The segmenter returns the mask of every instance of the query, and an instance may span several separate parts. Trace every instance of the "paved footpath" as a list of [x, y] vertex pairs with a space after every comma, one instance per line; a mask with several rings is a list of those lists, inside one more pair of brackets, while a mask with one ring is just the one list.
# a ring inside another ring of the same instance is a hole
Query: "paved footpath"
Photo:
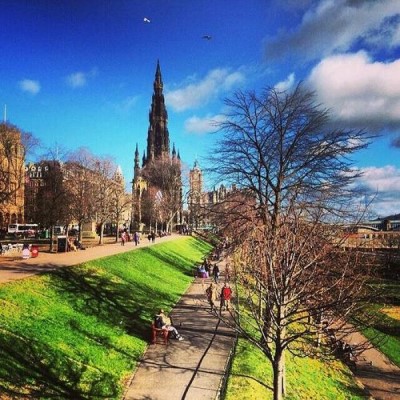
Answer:
[[[362, 352], [362, 354], [356, 359], [356, 369], [353, 371], [356, 378], [358, 378], [375, 400], [400, 400], [400, 368], [395, 365], [383, 354], [375, 348], [371, 346]], [[364, 344], [368, 341], [360, 332], [353, 332], [344, 340], [352, 345]]]
[[[37, 258], [22, 259], [22, 253], [10, 253], [10, 256], [0, 256], [0, 283], [8, 282], [13, 280], [25, 278], [32, 275], [62, 267], [76, 265], [88, 261], [133, 250], [137, 248], [148, 246], [154, 244], [145, 239], [141, 240], [139, 245], [135, 246], [134, 242], [129, 242], [122, 246], [120, 242], [110, 244], [98, 245], [82, 250], [59, 253], [40, 252]], [[182, 235], [171, 235], [160, 238], [157, 238], [155, 244], [179, 238]]]
[[[183, 337], [184, 341], [171, 340], [166, 347], [159, 337], [156, 345], [150, 345], [145, 354], [126, 394], [123, 400], [185, 400], [213, 400], [219, 398], [221, 385], [230, 354], [235, 340], [234, 332], [220, 321], [211, 311], [205, 295], [205, 290], [212, 279], [207, 279], [203, 289], [201, 279], [197, 278], [174, 308], [171, 314], [174, 324]], [[218, 262], [221, 271], [224, 271], [224, 262]], [[224, 317], [229, 314], [225, 310]], [[219, 283], [220, 289], [223, 283]]]

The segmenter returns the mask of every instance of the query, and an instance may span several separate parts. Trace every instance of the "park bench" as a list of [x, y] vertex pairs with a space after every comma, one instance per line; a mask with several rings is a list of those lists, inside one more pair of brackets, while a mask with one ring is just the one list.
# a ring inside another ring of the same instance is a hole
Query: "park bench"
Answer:
[[165, 345], [169, 344], [168, 343], [169, 331], [166, 329], [158, 328], [157, 329], [153, 321], [153, 323], [151, 325], [151, 342], [152, 344], [156, 344], [157, 342], [157, 337], [162, 337]]

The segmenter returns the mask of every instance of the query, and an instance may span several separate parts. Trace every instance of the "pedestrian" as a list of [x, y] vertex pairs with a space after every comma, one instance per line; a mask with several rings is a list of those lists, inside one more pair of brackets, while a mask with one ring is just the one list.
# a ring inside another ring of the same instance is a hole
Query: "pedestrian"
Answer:
[[134, 235], [134, 241], [136, 246], [139, 244], [140, 240], [140, 236], [138, 232], [135, 232]]
[[214, 280], [215, 283], [218, 284], [220, 272], [219, 268], [217, 264], [215, 264], [213, 268], [212, 273]]
[[220, 306], [220, 314], [222, 311], [222, 309], [227, 310], [229, 311], [231, 304], [232, 291], [228, 283], [225, 283], [221, 291]]
[[123, 246], [125, 245], [126, 237], [126, 233], [124, 230], [121, 234], [121, 245]]
[[229, 282], [231, 278], [231, 268], [229, 263], [226, 263], [225, 270], [224, 269], [225, 278], [225, 282]]
[[199, 268], [198, 272], [198, 276], [201, 278], [202, 284], [202, 289], [204, 289], [204, 287], [205, 279], [208, 278], [208, 274], [203, 264]]
[[156, 236], [154, 231], [152, 231], [151, 234], [151, 239], [154, 244], [156, 237]]
[[212, 311], [216, 310], [215, 309], [215, 303], [217, 299], [217, 287], [212, 281], [206, 291], [207, 298], [210, 304], [211, 310]]

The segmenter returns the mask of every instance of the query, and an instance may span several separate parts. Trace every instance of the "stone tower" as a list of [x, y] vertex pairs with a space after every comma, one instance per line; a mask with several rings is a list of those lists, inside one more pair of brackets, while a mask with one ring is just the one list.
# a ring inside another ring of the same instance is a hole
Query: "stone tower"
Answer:
[[150, 162], [155, 159], [169, 157], [170, 155], [170, 147], [169, 134], [167, 125], [168, 121], [168, 115], [166, 110], [163, 92], [163, 84], [160, 66], [158, 61], [153, 85], [154, 91], [153, 91], [151, 107], [149, 114], [149, 124], [147, 142], [147, 156], [145, 163]]
[[196, 160], [194, 164], [193, 169], [191, 169], [189, 174], [190, 192], [190, 199], [195, 200], [195, 199], [200, 197], [203, 191], [203, 178], [201, 169], [199, 167], [197, 160]]
[[203, 222], [201, 216], [201, 210], [203, 203], [203, 175], [201, 170], [196, 159], [193, 168], [189, 173], [189, 182], [190, 188], [188, 205], [189, 207], [189, 222], [192, 227], [197, 228]]
[[[173, 144], [172, 154], [170, 151], [170, 141], [168, 127], [168, 114], [166, 109], [163, 91], [163, 84], [159, 60], [157, 64], [153, 88], [153, 92], [149, 116], [149, 124], [147, 136], [147, 154], [143, 151], [142, 164], [140, 167], [140, 162], [139, 149], [137, 143], [134, 156], [134, 176], [132, 184], [132, 219], [131, 226], [151, 228], [157, 226], [166, 227], [165, 221], [160, 221], [161, 207], [159, 203], [157, 211], [154, 207], [154, 191], [168, 194], [164, 199], [170, 199], [170, 204], [165, 200], [162, 206], [165, 215], [172, 213], [175, 217], [175, 222], [178, 223], [182, 220], [182, 205], [181, 160], [180, 155]], [[158, 176], [152, 172], [153, 176], [149, 177], [148, 171], [151, 171], [152, 163], [160, 159], [165, 166], [177, 166], [180, 168], [175, 168], [176, 176], [174, 180], [176, 187], [171, 194], [171, 188], [167, 187], [167, 183], [160, 184], [165, 169], [161, 168]], [[179, 209], [171, 210], [174, 206], [174, 201], [179, 205]], [[166, 219], [169, 225], [172, 220], [171, 214]]]

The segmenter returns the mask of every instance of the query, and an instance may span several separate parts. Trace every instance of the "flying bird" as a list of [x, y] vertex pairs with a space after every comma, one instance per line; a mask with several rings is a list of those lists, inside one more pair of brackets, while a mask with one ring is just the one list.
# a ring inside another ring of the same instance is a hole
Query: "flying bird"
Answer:
[[151, 22], [150, 19], [149, 19], [145, 17], [144, 17], [143, 21], [146, 23], [150, 23]]
[[211, 38], [213, 37], [209, 35], [205, 35], [201, 37], [204, 39], [209, 40], [213, 39]]

